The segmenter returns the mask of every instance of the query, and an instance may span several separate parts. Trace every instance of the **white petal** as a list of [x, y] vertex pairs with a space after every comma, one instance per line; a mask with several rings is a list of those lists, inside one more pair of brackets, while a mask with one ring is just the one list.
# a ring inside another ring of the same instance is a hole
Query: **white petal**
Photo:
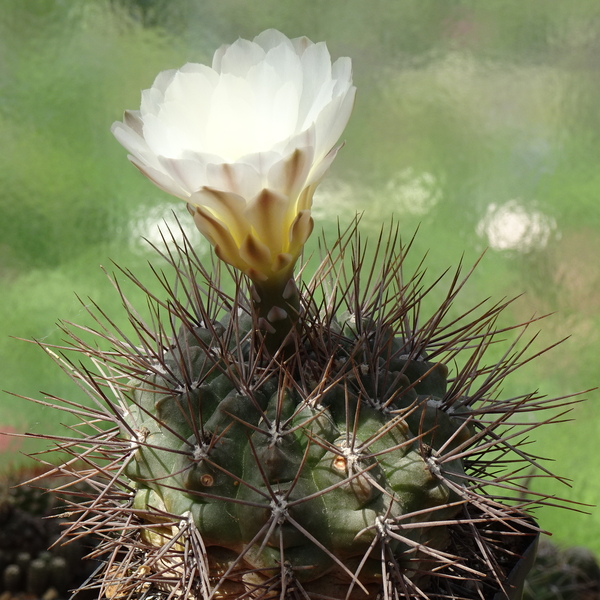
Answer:
[[132, 156], [128, 156], [129, 160], [148, 178], [158, 187], [167, 193], [181, 198], [187, 200], [188, 196], [187, 192], [183, 189], [169, 176], [160, 170], [151, 167]]
[[175, 75], [177, 71], [172, 69], [160, 72], [155, 79], [153, 83], [152, 88], [164, 93], [167, 88]]
[[142, 92], [142, 99], [140, 112], [143, 118], [147, 114], [157, 114], [164, 97], [164, 93], [170, 83], [174, 77], [177, 71], [175, 70], [168, 70], [160, 73], [156, 78], [152, 87]]
[[266, 126], [262, 136], [260, 148], [266, 150], [281, 140], [288, 138], [297, 131], [299, 97], [298, 90], [293, 83], [289, 82], [285, 84], [276, 92], [272, 108], [272, 114], [270, 123], [268, 129]]
[[206, 171], [206, 185], [213, 188], [233, 192], [244, 198], [251, 198], [258, 193], [262, 186], [262, 179], [260, 174], [252, 165], [242, 162], [232, 163], [208, 164]]
[[318, 111], [331, 100], [334, 83], [331, 77], [331, 59], [325, 43], [319, 43], [308, 47], [301, 57], [304, 81], [303, 91], [299, 111], [299, 129], [303, 129], [313, 122]]
[[265, 62], [275, 70], [282, 83], [292, 83], [301, 93], [305, 75], [303, 72], [303, 67], [300, 59], [291, 44], [282, 44], [280, 47], [273, 48], [266, 53]]
[[356, 88], [352, 87], [345, 96], [341, 96], [332, 100], [321, 112], [317, 118], [315, 123], [317, 136], [315, 154], [316, 162], [326, 155], [337, 142], [346, 126], [353, 108], [354, 104]]
[[295, 50], [300, 57], [308, 47], [314, 43], [311, 40], [305, 36], [295, 38], [291, 40]]
[[278, 162], [271, 167], [268, 174], [269, 187], [291, 198], [296, 198], [305, 186], [312, 166], [313, 151], [312, 148], [296, 148], [286, 159]]
[[149, 147], [155, 154], [175, 158], [179, 158], [182, 150], [181, 137], [181, 132], [177, 129], [169, 127], [169, 123], [164, 121], [157, 116], [149, 114], [144, 117], [144, 137]]
[[331, 101], [333, 97], [333, 90], [336, 83], [332, 80], [323, 83], [314, 97], [310, 98], [310, 103], [306, 104], [304, 98], [299, 109], [299, 120], [297, 128], [300, 132], [305, 129], [315, 122], [322, 111]]
[[148, 146], [145, 140], [135, 130], [121, 122], [114, 122], [111, 128], [112, 133], [119, 142], [124, 147], [135, 157], [141, 162], [150, 166], [156, 169], [161, 170], [160, 164], [154, 152]]
[[160, 157], [159, 161], [164, 171], [170, 175], [176, 183], [190, 195], [197, 191], [202, 187], [207, 185], [206, 163], [197, 160], [183, 159], [176, 159], [164, 157]]
[[[317, 185], [325, 175], [343, 144], [341, 146], [335, 147], [326, 155], [319, 162], [315, 162], [306, 181], [307, 185]], [[305, 208], [309, 208], [311, 206], [305, 206]]]
[[240, 158], [238, 162], [252, 166], [261, 177], [261, 187], [268, 187], [267, 183], [268, 179], [268, 173], [272, 166], [285, 158], [282, 153], [273, 150], [266, 152], [260, 152], [248, 154]]
[[294, 133], [296, 129], [298, 105], [301, 90], [297, 87], [301, 82], [300, 71], [297, 72], [297, 82], [284, 81], [272, 66], [264, 62], [251, 69], [248, 75], [248, 82], [252, 86], [253, 108], [252, 123], [254, 143], [254, 151], [270, 150]]
[[332, 79], [332, 68], [331, 57], [325, 42], [319, 42], [308, 47], [302, 55], [301, 62], [305, 78], [309, 77], [308, 83], [315, 87], [314, 82], [320, 83]]
[[[306, 129], [290, 138], [284, 143], [280, 144], [278, 148], [279, 153], [283, 156], [288, 156], [297, 148], [314, 148], [316, 145], [316, 126], [313, 124]], [[313, 161], [314, 159], [314, 151], [313, 153]]]
[[124, 116], [123, 120], [124, 124], [131, 128], [138, 136], [143, 136], [143, 122], [141, 118], [140, 111], [131, 111], [127, 110], [124, 112]]
[[182, 157], [183, 159], [196, 161], [204, 165], [207, 165], [211, 163], [218, 163], [222, 160], [220, 156], [206, 152], [199, 152], [186, 149], [183, 152]]
[[251, 67], [264, 60], [265, 52], [258, 44], [240, 38], [225, 50], [221, 58], [220, 69], [221, 73], [229, 73], [236, 76], [245, 77]]
[[143, 120], [149, 114], [157, 115], [159, 111], [164, 98], [164, 93], [156, 88], [151, 88], [142, 91], [141, 98], [141, 105], [140, 112]]
[[212, 67], [218, 74], [221, 70], [221, 65], [222, 59], [228, 48], [229, 48], [230, 44], [223, 44], [216, 50], [213, 56]]
[[333, 93], [333, 97], [344, 94], [349, 90], [352, 85], [352, 67], [350, 57], [341, 57], [336, 60], [332, 68], [332, 78], [336, 81]]
[[212, 80], [215, 85], [220, 74], [210, 67], [206, 65], [199, 63], [187, 63], [179, 69], [179, 73], [190, 74], [197, 74]]
[[127, 149], [131, 153], [137, 155], [139, 151], [147, 150], [148, 148], [147, 144], [142, 136], [138, 134], [135, 130], [128, 125], [120, 121], [115, 121], [111, 127], [111, 131], [119, 143]]
[[206, 128], [212, 102], [211, 98], [215, 87], [218, 83], [218, 77], [210, 68], [205, 72], [178, 72], [165, 94], [164, 102], [158, 116], [166, 126], [178, 132], [177, 138], [180, 145], [180, 154], [183, 149], [188, 149], [200, 151], [206, 147]]
[[268, 29], [256, 36], [253, 41], [267, 51], [273, 48], [283, 45], [293, 48], [293, 45], [290, 39], [282, 33], [275, 29]]
[[243, 155], [257, 150], [253, 127], [255, 115], [253, 111], [252, 92], [246, 80], [229, 74], [223, 74], [212, 96], [211, 106], [207, 121], [207, 127], [206, 146], [214, 153], [222, 156], [224, 160], [233, 162]]

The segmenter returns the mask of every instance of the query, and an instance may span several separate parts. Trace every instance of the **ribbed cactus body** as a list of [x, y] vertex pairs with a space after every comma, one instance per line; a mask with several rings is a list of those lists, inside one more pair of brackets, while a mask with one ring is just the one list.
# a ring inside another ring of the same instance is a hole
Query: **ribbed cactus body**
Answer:
[[[193, 521], [210, 556], [217, 557], [221, 569], [242, 567], [257, 580], [267, 580], [287, 564], [297, 581], [305, 585], [323, 578], [361, 594], [371, 585], [381, 585], [381, 559], [374, 543], [387, 535], [387, 549], [407, 570], [420, 571], [424, 559], [420, 546], [442, 550], [448, 545], [446, 527], [434, 523], [455, 516], [461, 503], [447, 482], [460, 486], [464, 467], [459, 459], [444, 464], [445, 478], [439, 477], [439, 465], [431, 458], [439, 448], [455, 448], [471, 436], [463, 414], [444, 410], [447, 367], [401, 353], [405, 340], [387, 338], [388, 359], [365, 360], [372, 347], [352, 326], [351, 316], [335, 328], [335, 348], [328, 371], [311, 373], [310, 352], [306, 352], [303, 377], [257, 377], [255, 383], [241, 390], [232, 371], [245, 366], [228, 364], [219, 357], [228, 347], [221, 337], [226, 329], [218, 323], [181, 332], [160, 369], [135, 386], [123, 428], [137, 448], [125, 471], [137, 490], [133, 507], [145, 512], [149, 507]], [[151, 545], [164, 545], [174, 535], [170, 530], [153, 529], [145, 537]], [[171, 381], [189, 382], [174, 388]], [[351, 583], [356, 572], [361, 585]], [[407, 525], [401, 533], [398, 524]]]
[[263, 314], [256, 310], [259, 294], [245, 278], [234, 278], [234, 294], [224, 293], [218, 274], [209, 273], [188, 244], [163, 254], [176, 270], [174, 283], [159, 275], [168, 299], [153, 294], [131, 274], [127, 276], [148, 295], [152, 320], [144, 320], [127, 300], [123, 302], [137, 339], [99, 318], [101, 344], [88, 343], [72, 331], [73, 349], [91, 359], [92, 367], [74, 368], [75, 360], [64, 363], [79, 385], [86, 385], [96, 408], [65, 402], [90, 433], [60, 439], [60, 449], [72, 457], [55, 469], [62, 475], [75, 472], [92, 490], [68, 506], [73, 517], [63, 537], [78, 537], [85, 528], [102, 538], [95, 552], [106, 560], [95, 581], [101, 597], [218, 600], [363, 600], [520, 598], [525, 575], [532, 562], [539, 530], [527, 513], [546, 499], [527, 490], [530, 473], [551, 475], [530, 445], [532, 431], [555, 420], [539, 409], [562, 407], [566, 401], [527, 393], [504, 398], [505, 378], [532, 357], [507, 338], [520, 336], [530, 323], [500, 328], [499, 320], [508, 303], [478, 304], [464, 312], [453, 303], [468, 280], [457, 271], [432, 314], [422, 304], [431, 291], [419, 271], [410, 277], [403, 276], [404, 249], [394, 231], [379, 241], [372, 264], [368, 263], [357, 229], [351, 229], [325, 255], [308, 284], [298, 283], [294, 297], [298, 308], [289, 335], [278, 329], [275, 344]]

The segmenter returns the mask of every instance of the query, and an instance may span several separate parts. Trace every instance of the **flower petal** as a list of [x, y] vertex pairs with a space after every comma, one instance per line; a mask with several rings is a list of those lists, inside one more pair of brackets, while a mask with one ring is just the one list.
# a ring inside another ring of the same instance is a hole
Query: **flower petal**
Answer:
[[214, 52], [212, 63], [212, 67], [217, 73], [221, 73], [221, 67], [222, 59], [224, 55], [230, 46], [230, 44], [223, 44]]
[[124, 123], [134, 131], [138, 136], [143, 136], [143, 120], [142, 122], [140, 111], [134, 111], [126, 110], [124, 113]]
[[245, 162], [208, 164], [206, 170], [206, 179], [208, 186], [216, 189], [231, 191], [244, 198], [250, 198], [257, 194], [262, 186], [262, 178], [258, 170], [251, 165]]
[[347, 124], [354, 105], [356, 88], [352, 87], [346, 95], [335, 98], [325, 107], [322, 110], [315, 122], [317, 133], [317, 137], [315, 155], [315, 161], [319, 161], [328, 153], [338, 140]]
[[150, 149], [158, 156], [158, 155], [176, 158], [180, 156], [183, 140], [178, 130], [170, 127], [168, 122], [164, 121], [154, 114], [149, 114], [144, 117], [144, 137]]
[[302, 37], [295, 38], [291, 40], [295, 50], [298, 56], [302, 56], [305, 50], [311, 45], [313, 45], [313, 43], [309, 38], [305, 36], [300, 36]]
[[214, 153], [222, 156], [224, 160], [233, 162], [243, 155], [264, 148], [257, 148], [252, 125], [254, 121], [253, 104], [253, 96], [250, 86], [246, 80], [224, 72], [220, 78], [218, 84], [215, 88], [212, 95], [209, 113], [207, 117], [206, 144]]
[[275, 254], [288, 250], [285, 238], [290, 225], [286, 223], [288, 215], [289, 203], [289, 197], [268, 189], [264, 189], [248, 203], [244, 211], [244, 215], [261, 241]]
[[297, 256], [300, 252], [306, 241], [312, 232], [314, 226], [314, 222], [310, 214], [310, 210], [302, 210], [297, 216], [290, 229], [290, 253]]
[[332, 78], [336, 81], [333, 93], [334, 97], [343, 94], [352, 87], [352, 67], [350, 57], [339, 57], [332, 66]]
[[133, 129], [126, 124], [121, 122], [116, 122], [111, 126], [111, 131], [115, 137], [127, 151], [143, 161], [148, 163], [156, 168], [161, 168], [156, 156], [148, 146], [144, 138]]
[[169, 85], [177, 72], [175, 69], [160, 72], [155, 79], [152, 88], [142, 91], [142, 99], [140, 111], [143, 119], [148, 114], [157, 114], [164, 98], [164, 94]]
[[278, 162], [272, 166], [268, 173], [268, 179], [270, 188], [275, 190], [284, 195], [290, 197], [298, 197], [306, 183], [312, 166], [313, 151], [312, 148], [296, 148], [287, 159]]
[[296, 259], [296, 257], [289, 253], [282, 253], [277, 255], [273, 261], [272, 268], [273, 271], [276, 272], [289, 268]]
[[220, 73], [229, 73], [236, 76], [242, 77], [246, 76], [250, 68], [257, 64], [265, 58], [265, 50], [259, 45], [253, 42], [239, 38], [238, 40], [226, 48], [220, 59]]
[[303, 92], [299, 109], [299, 119], [298, 128], [302, 130], [315, 120], [317, 114], [331, 99], [334, 86], [331, 75], [331, 58], [325, 43], [318, 43], [307, 47], [301, 58], [304, 80]]
[[180, 187], [185, 190], [190, 195], [200, 189], [206, 183], [206, 163], [199, 160], [185, 159], [184, 158], [178, 159], [160, 157], [160, 163], [165, 172], [169, 174]]
[[188, 202], [193, 206], [204, 208], [208, 213], [219, 219], [222, 224], [226, 227], [237, 244], [240, 244], [250, 231], [249, 225], [243, 217], [243, 213], [246, 203], [244, 199], [236, 194], [207, 187], [203, 187], [189, 197]]
[[267, 51], [280, 46], [294, 47], [290, 39], [278, 30], [272, 28], [262, 32], [254, 38], [253, 42], [257, 44], [265, 50]]
[[251, 166], [261, 175], [262, 187], [269, 187], [266, 185], [267, 179], [267, 174], [272, 166], [283, 159], [284, 154], [273, 150], [266, 152], [258, 152], [245, 155], [239, 159], [238, 163], [247, 164]]
[[128, 158], [135, 167], [158, 187], [167, 193], [178, 197], [187, 200], [189, 194], [169, 176], [162, 171], [154, 168], [146, 164], [135, 157], [130, 155]]
[[196, 225], [200, 231], [210, 242], [214, 246], [219, 258], [241, 270], [245, 270], [248, 266], [240, 257], [239, 252], [238, 245], [231, 235], [229, 229], [225, 226], [217, 219], [205, 208], [201, 206], [195, 206], [193, 216]]
[[176, 156], [181, 156], [182, 149], [186, 149], [202, 151], [206, 147], [207, 121], [210, 111], [214, 89], [218, 85], [219, 77], [212, 69], [198, 65], [187, 65], [191, 70], [180, 70], [174, 78], [165, 95], [163, 103], [157, 116], [167, 127], [177, 131], [177, 137], [180, 148]]
[[268, 247], [254, 236], [250, 233], [244, 240], [240, 246], [239, 251], [239, 255], [242, 260], [258, 272], [267, 273], [271, 271], [271, 253]]
[[297, 215], [303, 211], [310, 211], [314, 194], [319, 182], [309, 185], [303, 189], [298, 199], [296, 207]]
[[330, 152], [319, 162], [314, 164], [312, 169], [307, 179], [307, 184], [317, 186], [325, 175], [343, 144], [330, 150]]

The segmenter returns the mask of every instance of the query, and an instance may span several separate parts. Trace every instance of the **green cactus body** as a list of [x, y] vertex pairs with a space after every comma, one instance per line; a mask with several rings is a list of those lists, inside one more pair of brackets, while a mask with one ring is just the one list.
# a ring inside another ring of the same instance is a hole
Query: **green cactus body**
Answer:
[[[370, 350], [347, 322], [336, 328], [336, 351], [331, 358], [332, 369], [325, 378], [311, 379], [309, 390], [296, 381], [278, 381], [272, 376], [245, 390], [239, 389], [214, 355], [224, 329], [218, 322], [209, 329], [200, 327], [181, 333], [163, 361], [171, 372], [150, 375], [134, 388], [123, 428], [137, 448], [125, 471], [136, 489], [134, 504], [144, 519], [148, 508], [191, 518], [211, 556], [219, 557], [220, 571], [231, 569], [232, 584], [241, 565], [253, 581], [267, 581], [286, 565], [305, 589], [322, 589], [324, 583], [352, 591], [352, 596], [363, 596], [370, 587], [382, 585], [378, 537], [388, 536], [387, 548], [410, 572], [424, 570], [422, 547], [443, 551], [448, 543], [446, 527], [435, 523], [453, 517], [460, 509], [459, 497], [447, 486], [433, 457], [444, 444], [456, 447], [471, 435], [459, 413], [453, 415], [439, 408], [446, 391], [447, 370], [443, 365], [398, 355], [375, 370], [352, 359], [353, 368], [347, 373], [348, 357]], [[169, 543], [170, 532], [153, 529], [145, 539], [154, 546]], [[460, 459], [448, 465], [459, 486], [464, 471]], [[172, 379], [191, 382], [189, 386], [172, 387]], [[390, 348], [403, 346], [403, 341], [389, 338]]]
[[[168, 298], [151, 294], [131, 275], [149, 296], [154, 326], [144, 323], [128, 301], [124, 303], [139, 342], [118, 332], [98, 334], [112, 345], [109, 351], [72, 333], [74, 350], [93, 359], [94, 368], [73, 369], [76, 380], [87, 386], [96, 408], [66, 402], [91, 433], [60, 440], [60, 449], [73, 457], [55, 470], [91, 485], [89, 495], [69, 504], [73, 518], [63, 537], [79, 537], [85, 528], [102, 538], [94, 552], [106, 561], [92, 586], [100, 586], [100, 596], [112, 599], [205, 600], [359, 600], [519, 598], [540, 530], [526, 512], [544, 502], [544, 496], [530, 495], [524, 483], [527, 473], [546, 468], [527, 446], [532, 429], [553, 419], [535, 420], [541, 408], [561, 406], [565, 399], [542, 399], [535, 393], [500, 399], [505, 377], [530, 358], [511, 347], [488, 365], [486, 351], [494, 343], [529, 324], [497, 329], [498, 318], [507, 303], [477, 307], [458, 316], [449, 313], [463, 282], [456, 273], [443, 300], [429, 318], [423, 319], [422, 300], [429, 292], [418, 273], [406, 281], [401, 271], [405, 253], [394, 232], [380, 241], [380, 252], [367, 267], [357, 229], [350, 229], [333, 251], [328, 251], [310, 283], [296, 290], [297, 319], [287, 334], [282, 325], [270, 342], [260, 312], [244, 278], [236, 279], [235, 295], [224, 294], [218, 277], [208, 272], [188, 245], [164, 254], [175, 270], [175, 284], [160, 277]], [[84, 447], [84, 465], [75, 468]]]

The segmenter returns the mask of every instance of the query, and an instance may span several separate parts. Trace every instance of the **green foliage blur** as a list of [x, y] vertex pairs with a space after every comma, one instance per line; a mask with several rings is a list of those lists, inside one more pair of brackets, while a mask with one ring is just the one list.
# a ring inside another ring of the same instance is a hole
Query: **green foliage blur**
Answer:
[[[142, 89], [149, 87], [158, 72], [190, 62], [209, 62], [216, 47], [274, 26], [291, 37], [306, 35], [314, 41], [326, 40], [333, 56], [352, 56], [358, 93], [356, 109], [345, 134], [346, 143], [315, 199], [316, 224], [332, 239], [339, 221], [346, 225], [357, 211], [364, 212], [362, 228], [373, 239], [383, 223], [395, 218], [407, 240], [419, 226], [409, 262], [413, 266], [428, 252], [426, 266], [432, 277], [461, 261], [468, 267], [490, 246], [454, 312], [458, 314], [489, 295], [495, 300], [525, 293], [507, 312], [506, 324], [553, 312], [559, 314], [531, 327], [532, 334], [542, 329], [532, 353], [565, 337], [563, 345], [529, 364], [507, 382], [504, 394], [516, 396], [533, 390], [556, 397], [597, 386], [600, 379], [600, 69], [600, 6], [597, 1], [495, 0], [301, 0], [179, 0], [0, 0], [0, 389], [41, 399], [46, 394], [85, 402], [85, 394], [37, 346], [8, 337], [35, 338], [60, 347], [65, 337], [56, 321], [62, 319], [98, 329], [86, 309], [94, 301], [127, 333], [119, 297], [98, 265], [117, 272], [111, 261], [135, 272], [156, 291], [147, 262], [160, 269], [165, 265], [140, 237], [159, 242], [156, 226], [164, 219], [173, 223], [172, 209], [184, 222], [188, 216], [182, 204], [157, 190], [130, 165], [108, 129], [124, 110], [138, 108]], [[573, 422], [545, 427], [531, 434], [537, 454], [554, 459], [550, 469], [572, 480], [572, 487], [533, 478], [532, 487], [592, 505], [600, 495], [600, 417], [595, 391], [589, 402], [572, 407]], [[5, 394], [0, 405], [0, 431], [60, 433], [69, 415]], [[550, 508], [539, 514], [541, 524], [566, 542], [586, 545], [599, 552], [600, 511], [579, 506], [591, 517]], [[18, 451], [35, 451], [47, 443], [0, 437], [1, 467], [25, 463]], [[131, 300], [144, 313], [144, 296], [131, 287]], [[207, 262], [211, 251], [199, 238], [194, 238]], [[307, 251], [317, 248], [315, 234]]]

